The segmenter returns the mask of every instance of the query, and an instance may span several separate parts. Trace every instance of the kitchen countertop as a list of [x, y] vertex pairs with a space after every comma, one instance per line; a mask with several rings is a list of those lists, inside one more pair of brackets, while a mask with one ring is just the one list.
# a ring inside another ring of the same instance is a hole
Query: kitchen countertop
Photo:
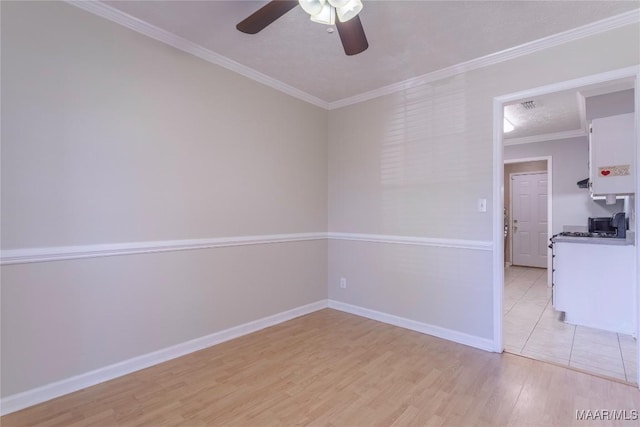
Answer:
[[553, 243], [569, 243], [592, 244], [603, 245], [620, 246], [624, 246], [635, 245], [635, 233], [627, 231], [626, 235], [626, 239], [612, 238], [586, 237], [557, 236], [553, 237]]

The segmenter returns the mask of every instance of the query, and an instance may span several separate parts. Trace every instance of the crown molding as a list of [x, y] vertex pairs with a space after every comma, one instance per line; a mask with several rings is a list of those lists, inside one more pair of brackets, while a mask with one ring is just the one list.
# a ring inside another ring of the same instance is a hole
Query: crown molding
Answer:
[[631, 11], [559, 33], [536, 40], [501, 51], [490, 54], [445, 68], [370, 91], [330, 103], [328, 108], [331, 110], [363, 102], [368, 100], [398, 92], [420, 85], [430, 83], [466, 72], [503, 62], [573, 41], [632, 24], [640, 22], [640, 8]]
[[294, 97], [327, 110], [330, 103], [246, 66], [179, 36], [150, 24], [105, 4], [100, 1], [90, 0], [65, 0], [68, 4], [106, 19], [171, 46], [200, 58], [208, 62], [215, 64]]
[[415, 86], [429, 83], [473, 70], [503, 62], [546, 49], [635, 23], [640, 22], [640, 8], [527, 43], [464, 62], [439, 70], [336, 101], [328, 102], [239, 63], [165, 30], [159, 28], [96, 0], [64, 0], [69, 4], [123, 26], [232, 71], [296, 98], [327, 110], [333, 110], [404, 90]]
[[540, 142], [551, 141], [571, 138], [582, 137], [587, 137], [588, 133], [582, 129], [559, 132], [543, 134], [526, 137], [508, 139], [504, 139], [504, 145], [506, 146], [519, 145]]

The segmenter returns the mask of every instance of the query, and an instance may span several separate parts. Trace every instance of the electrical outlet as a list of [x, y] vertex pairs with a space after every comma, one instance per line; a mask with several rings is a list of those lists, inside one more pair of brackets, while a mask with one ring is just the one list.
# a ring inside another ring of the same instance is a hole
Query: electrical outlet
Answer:
[[340, 288], [345, 289], [347, 287], [347, 283], [346, 278], [342, 277], [340, 279]]

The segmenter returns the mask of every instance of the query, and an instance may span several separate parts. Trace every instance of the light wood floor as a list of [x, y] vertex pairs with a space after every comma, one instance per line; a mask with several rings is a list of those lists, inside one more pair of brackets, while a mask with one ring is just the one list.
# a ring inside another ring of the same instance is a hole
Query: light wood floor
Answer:
[[[337, 311], [326, 309], [202, 351], [189, 355], [2, 417], [1, 426], [152, 426], [173, 425], [196, 426], [262, 426], [285, 425], [351, 426], [432, 425], [471, 426], [572, 426], [601, 425], [597, 422], [576, 420], [576, 410], [626, 410], [627, 419], [640, 407], [640, 392], [631, 386], [514, 355], [490, 353]], [[640, 423], [627, 420], [600, 424], [632, 426]]]

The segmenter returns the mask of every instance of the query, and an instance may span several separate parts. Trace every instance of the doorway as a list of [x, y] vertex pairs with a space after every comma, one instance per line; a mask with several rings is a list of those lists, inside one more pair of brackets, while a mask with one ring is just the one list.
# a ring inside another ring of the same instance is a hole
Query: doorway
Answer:
[[[493, 252], [494, 282], [494, 350], [501, 353], [504, 349], [503, 328], [505, 277], [504, 266], [506, 241], [504, 237], [504, 225], [505, 191], [504, 180], [503, 125], [504, 121], [503, 110], [505, 104], [529, 97], [554, 93], [565, 90], [576, 89], [593, 85], [606, 84], [621, 79], [631, 80], [635, 91], [634, 98], [636, 123], [639, 123], [640, 95], [637, 90], [637, 82], [640, 77], [640, 71], [637, 66], [555, 84], [494, 98], [494, 191], [493, 230], [494, 254]], [[634, 364], [638, 366], [638, 343], [634, 340], [633, 345], [635, 356]], [[640, 292], [636, 292], [637, 297], [634, 306], [636, 313], [640, 305]], [[640, 198], [636, 197], [634, 202], [635, 212], [640, 211]], [[636, 238], [635, 255], [636, 262], [640, 261]], [[640, 188], [640, 182], [636, 173], [636, 188]], [[640, 159], [640, 150], [636, 151], [636, 162]], [[638, 376], [636, 371], [633, 382], [638, 382]], [[638, 285], [638, 270], [636, 270], [636, 288]], [[636, 146], [638, 135], [636, 131]], [[636, 337], [639, 332], [636, 327]], [[574, 329], [574, 336], [578, 333]]]
[[512, 265], [529, 267], [546, 268], [547, 260], [546, 242], [548, 233], [547, 226], [547, 172], [525, 173], [510, 174], [511, 185], [511, 213], [512, 217], [511, 252]]
[[510, 232], [505, 243], [507, 247], [505, 255], [511, 265], [527, 267], [547, 268], [547, 242], [549, 237], [548, 216], [547, 210], [549, 194], [547, 187], [548, 179], [545, 162], [540, 162], [545, 169], [534, 172], [518, 172], [524, 168], [533, 165], [535, 169], [540, 168], [536, 162], [527, 162], [523, 163], [513, 163], [505, 165], [505, 176], [509, 189], [505, 188], [505, 203]]
[[[546, 224], [541, 226], [535, 243], [537, 244], [536, 251], [546, 261], [534, 266], [539, 268], [546, 268], [546, 285], [551, 286], [551, 275], [552, 265], [548, 247], [549, 239], [552, 235], [553, 225], [553, 161], [552, 156], [540, 156], [536, 157], [528, 157], [507, 159], [503, 160], [504, 215], [504, 230], [503, 251], [504, 267], [514, 266], [513, 257], [513, 236], [522, 230], [518, 225], [513, 223], [513, 219], [520, 221], [517, 214], [513, 214], [514, 210], [511, 192], [511, 177], [519, 174], [536, 173], [546, 173], [546, 187], [539, 192], [547, 194], [544, 200], [535, 204], [537, 210], [542, 209], [546, 212], [536, 214], [536, 217], [546, 220]], [[535, 267], [525, 263], [520, 266], [529, 267]], [[518, 261], [523, 262], [518, 260], [514, 265], [518, 265]]]

